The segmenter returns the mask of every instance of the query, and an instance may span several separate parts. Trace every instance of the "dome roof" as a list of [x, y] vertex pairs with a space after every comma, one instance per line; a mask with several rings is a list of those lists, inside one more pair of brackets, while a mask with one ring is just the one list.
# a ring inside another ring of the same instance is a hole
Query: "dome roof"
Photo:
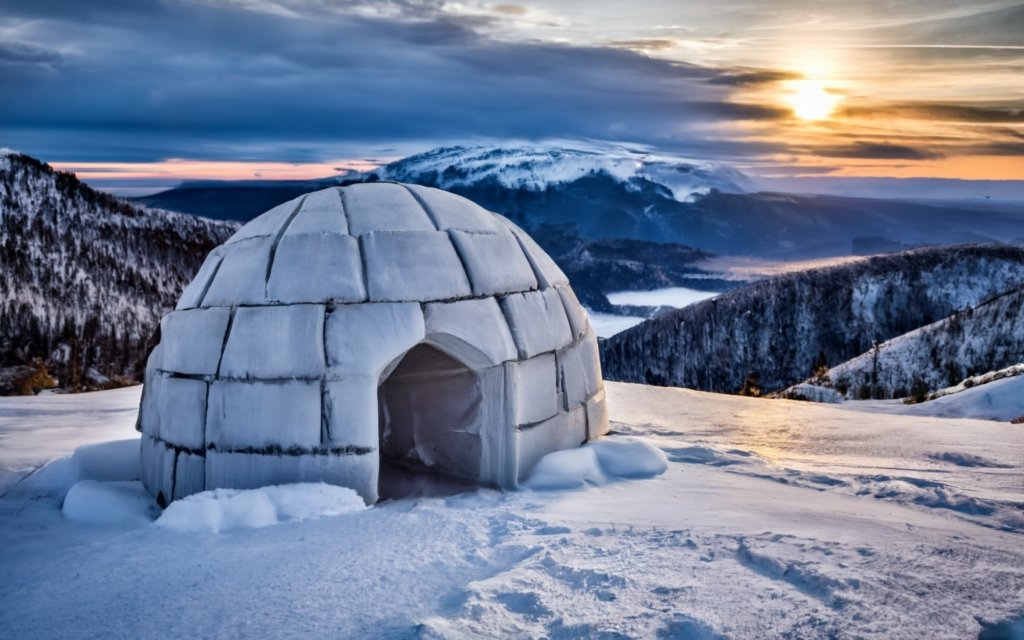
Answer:
[[175, 308], [161, 320], [160, 341], [149, 357], [138, 425], [142, 435], [143, 484], [163, 503], [206, 489], [254, 487], [288, 482], [323, 481], [353, 488], [370, 504], [378, 499], [392, 466], [425, 468], [464, 479], [513, 488], [543, 455], [607, 433], [608, 421], [596, 337], [564, 274], [521, 228], [463, 198], [436, 189], [391, 183], [370, 183], [324, 189], [289, 201], [252, 220], [209, 256]]
[[434, 188], [380, 182], [330, 188], [301, 196], [278, 206], [247, 223], [223, 245], [212, 252], [175, 308], [308, 303], [443, 301], [520, 292], [569, 284], [564, 274], [537, 244], [512, 222], [461, 197]]

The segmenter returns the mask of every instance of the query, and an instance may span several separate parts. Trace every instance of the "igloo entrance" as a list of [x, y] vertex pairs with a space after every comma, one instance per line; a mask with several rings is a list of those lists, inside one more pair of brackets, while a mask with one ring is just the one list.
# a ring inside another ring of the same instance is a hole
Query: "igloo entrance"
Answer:
[[421, 343], [408, 351], [383, 379], [378, 390], [380, 451], [381, 463], [378, 490], [381, 499], [421, 495], [442, 495], [455, 493], [474, 486], [480, 475], [482, 447], [480, 432], [483, 398], [481, 381], [477, 374], [461, 362], [432, 346]]

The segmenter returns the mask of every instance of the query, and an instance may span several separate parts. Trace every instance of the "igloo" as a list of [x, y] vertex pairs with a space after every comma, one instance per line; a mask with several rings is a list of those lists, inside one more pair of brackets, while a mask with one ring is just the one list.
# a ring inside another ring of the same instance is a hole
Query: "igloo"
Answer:
[[368, 504], [378, 501], [378, 483], [394, 469], [420, 469], [476, 483], [514, 489], [546, 453], [576, 446], [607, 432], [608, 422], [596, 337], [564, 273], [527, 234], [508, 220], [458, 196], [428, 187], [380, 182], [330, 188], [301, 196], [255, 218], [210, 254], [174, 309], [161, 320], [159, 342], [148, 359], [138, 427], [142, 433], [141, 466], [145, 487], [163, 503], [211, 488], [248, 488], [294, 482], [321, 481], [355, 489]]

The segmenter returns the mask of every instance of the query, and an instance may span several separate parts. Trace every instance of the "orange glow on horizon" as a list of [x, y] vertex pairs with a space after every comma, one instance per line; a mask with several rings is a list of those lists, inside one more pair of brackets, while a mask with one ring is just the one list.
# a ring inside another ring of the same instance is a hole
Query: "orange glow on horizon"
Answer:
[[158, 180], [298, 180], [330, 177], [346, 170], [366, 171], [378, 167], [379, 163], [363, 160], [342, 160], [320, 163], [300, 163], [192, 160], [188, 159], [169, 159], [164, 161], [149, 163], [86, 162], [50, 162], [55, 169], [72, 172], [85, 182], [91, 179]]

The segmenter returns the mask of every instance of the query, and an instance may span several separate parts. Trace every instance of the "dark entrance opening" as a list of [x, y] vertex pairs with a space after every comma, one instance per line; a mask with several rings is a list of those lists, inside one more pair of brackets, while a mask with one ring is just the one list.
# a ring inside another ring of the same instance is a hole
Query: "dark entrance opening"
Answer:
[[480, 475], [481, 441], [479, 433], [482, 402], [481, 384], [478, 375], [456, 359], [429, 345], [421, 344], [410, 350], [381, 384], [378, 390], [380, 451], [381, 464], [378, 490], [380, 499], [434, 495], [450, 495], [475, 487]]

